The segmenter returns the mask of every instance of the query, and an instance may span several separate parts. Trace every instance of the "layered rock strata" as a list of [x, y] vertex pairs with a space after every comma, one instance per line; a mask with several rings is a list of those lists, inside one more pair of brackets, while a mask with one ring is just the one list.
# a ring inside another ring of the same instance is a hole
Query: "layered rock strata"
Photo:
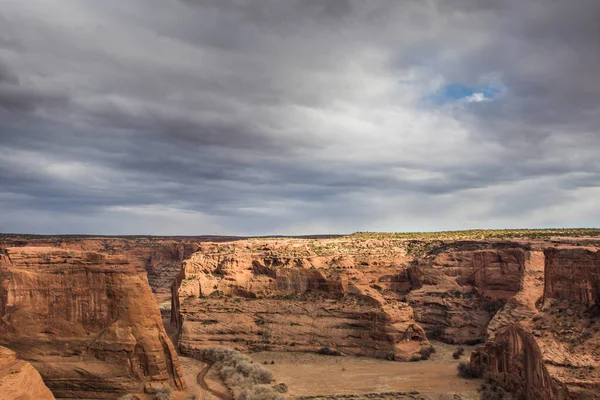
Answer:
[[525, 286], [527, 293], [519, 294], [509, 303], [512, 307], [511, 311], [502, 310], [494, 321], [494, 329], [490, 329], [490, 338], [483, 349], [472, 358], [473, 365], [484, 368], [494, 382], [515, 394], [519, 398], [531, 399], [540, 398], [555, 400], [578, 399], [600, 399], [600, 321], [597, 302], [600, 297], [600, 253], [596, 248], [558, 247], [544, 250], [545, 264], [543, 291], [537, 286], [534, 291]]
[[525, 265], [530, 262], [530, 252], [517, 246], [497, 249], [450, 251], [440, 253], [432, 260], [417, 260], [414, 266], [409, 270], [413, 288], [407, 296], [408, 303], [414, 308], [417, 321], [426, 329], [430, 337], [438, 338], [449, 343], [463, 343], [472, 344], [485, 341], [488, 324], [499, 308], [510, 298], [520, 291], [523, 284]]
[[485, 339], [487, 326], [495, 311], [509, 298], [521, 290], [528, 251], [516, 243], [500, 243], [495, 250], [487, 243], [440, 244], [422, 248], [420, 243], [403, 241], [357, 240], [248, 240], [226, 245], [205, 243], [200, 246], [200, 250], [183, 263], [182, 271], [173, 285], [172, 308], [172, 322], [180, 329], [179, 346], [185, 354], [217, 343], [243, 349], [263, 348], [291, 351], [313, 351], [325, 347], [334, 347], [345, 353], [407, 360], [428, 343], [424, 328], [433, 337], [456, 343], [480, 342]]
[[110, 256], [102, 253], [39, 247], [5, 248], [0, 255], [0, 343], [16, 351], [19, 357], [32, 363], [57, 397], [102, 398], [113, 398], [120, 393], [151, 392], [166, 385], [180, 390], [184, 385], [177, 355], [164, 329], [159, 311], [148, 284], [145, 271], [131, 265], [126, 257]]
[[146, 269], [150, 285], [159, 303], [170, 301], [170, 286], [179, 271], [182, 262], [197, 250], [199, 242], [207, 239], [199, 238], [175, 238], [131, 237], [73, 237], [69, 236], [41, 237], [28, 237], [0, 237], [0, 247], [4, 248], [11, 247], [56, 247], [67, 250], [95, 252], [127, 259], [129, 265]]
[[54, 400], [55, 398], [52, 393], [45, 385], [40, 375], [31, 364], [17, 358], [15, 352], [4, 347], [0, 347], [0, 399], [7, 400]]
[[364, 282], [362, 278], [374, 275], [372, 269], [375, 264], [380, 272], [391, 271], [399, 267], [398, 263], [406, 260], [406, 254], [398, 248], [395, 255], [376, 249], [368, 253], [300, 256], [303, 251], [309, 252], [310, 242], [298, 241], [287, 241], [279, 247], [276, 242], [246, 242], [247, 247], [231, 246], [227, 249], [208, 245], [184, 262], [181, 274], [173, 287], [173, 321], [180, 328], [179, 347], [186, 355], [204, 347], [219, 344], [246, 349], [265, 348], [292, 351], [313, 351], [329, 347], [343, 353], [405, 359], [428, 343], [424, 331], [414, 320], [412, 308], [397, 298], [384, 296]]

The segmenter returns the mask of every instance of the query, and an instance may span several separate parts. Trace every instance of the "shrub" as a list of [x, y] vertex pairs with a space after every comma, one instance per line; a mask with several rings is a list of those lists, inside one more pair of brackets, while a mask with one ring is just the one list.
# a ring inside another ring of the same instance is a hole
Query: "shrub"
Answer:
[[465, 352], [465, 351], [464, 347], [461, 346], [456, 349], [456, 350], [452, 355], [454, 359], [459, 359]]
[[288, 388], [286, 384], [284, 383], [279, 383], [273, 387], [274, 390], [280, 393], [286, 393], [288, 392]]
[[481, 369], [473, 368], [470, 363], [464, 362], [460, 362], [457, 366], [458, 373], [460, 377], [467, 378], [480, 378], [482, 377], [482, 373]]
[[430, 358], [431, 354], [435, 353], [436, 351], [434, 347], [432, 346], [428, 346], [430, 347], [424, 347], [419, 350], [419, 354], [421, 355], [421, 359], [424, 360], [426, 360]]
[[217, 371], [222, 379], [231, 386], [242, 387], [259, 384], [268, 384], [273, 382], [273, 377], [272, 372], [258, 364], [254, 364], [249, 357], [235, 350], [224, 348], [209, 348], [204, 350], [200, 354], [200, 360], [213, 364], [213, 368]]
[[480, 400], [507, 400], [520, 399], [524, 397], [519, 394], [512, 395], [500, 387], [493, 383], [491, 384], [482, 384], [478, 390], [480, 395]]
[[173, 389], [169, 387], [165, 387], [160, 389], [156, 392], [155, 400], [170, 400], [172, 399]]
[[336, 356], [341, 356], [341, 352], [335, 349], [332, 349], [328, 347], [323, 347], [316, 352], [319, 354]]
[[139, 398], [137, 396], [129, 394], [122, 396], [117, 399], [119, 400], [139, 400]]
[[266, 384], [270, 383], [274, 380], [273, 377], [272, 372], [268, 370], [257, 365], [253, 365], [251, 371], [250, 376], [254, 384]]
[[267, 385], [258, 385], [258, 386], [245, 390], [241, 392], [238, 398], [240, 400], [285, 400], [284, 396], [277, 392], [271, 387]]

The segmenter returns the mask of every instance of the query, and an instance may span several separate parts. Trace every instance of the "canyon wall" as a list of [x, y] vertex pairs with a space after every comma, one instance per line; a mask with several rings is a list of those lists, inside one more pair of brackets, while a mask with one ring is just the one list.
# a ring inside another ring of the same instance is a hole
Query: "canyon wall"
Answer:
[[[138, 237], [110, 237], [32, 236], [0, 236], [0, 247], [4, 248], [11, 247], [51, 247], [72, 250], [95, 252], [126, 258], [129, 264], [146, 270], [151, 288], [159, 303], [170, 301], [170, 286], [180, 269], [182, 262], [197, 250], [198, 244], [207, 238], [198, 237], [182, 238]], [[219, 238], [210, 238], [214, 240]]]
[[428, 343], [424, 331], [414, 320], [412, 308], [396, 295], [385, 296], [366, 283], [382, 274], [394, 274], [401, 264], [409, 259], [404, 250], [385, 247], [369, 248], [338, 248], [330, 253], [326, 246], [337, 246], [338, 242], [297, 240], [265, 241], [254, 240], [227, 245], [202, 244], [201, 250], [184, 262], [180, 275], [173, 286], [172, 319], [180, 329], [179, 348], [186, 354], [191, 354], [204, 347], [219, 344], [243, 349], [264, 349], [294, 351], [315, 351], [326, 347], [350, 354], [406, 359]]
[[[532, 271], [535, 280], [525, 284], [523, 291], [512, 298], [490, 323], [489, 339], [484, 348], [474, 356], [474, 362], [487, 371], [492, 380], [521, 398], [531, 399], [540, 398], [556, 400], [577, 399], [600, 399], [600, 321], [598, 307], [600, 276], [600, 260], [598, 249], [562, 246], [544, 249], [545, 266], [542, 278], [537, 270]], [[538, 284], [543, 278], [543, 285]]]
[[588, 307], [600, 307], [600, 252], [596, 249], [587, 249], [575, 247], [564, 248], [550, 248], [545, 251], [546, 261], [545, 278], [544, 301], [565, 300]]
[[407, 296], [408, 303], [413, 307], [417, 321], [427, 330], [429, 336], [449, 343], [472, 344], [483, 342], [486, 337], [488, 324], [499, 308], [522, 288], [525, 266], [529, 259], [529, 251], [516, 243], [505, 243], [497, 248], [460, 250], [444, 249], [432, 257], [424, 257], [416, 260], [410, 271], [413, 280], [412, 289]]
[[44, 247], [19, 247], [3, 249], [0, 255], [0, 343], [16, 351], [19, 357], [32, 363], [56, 397], [96, 398], [113, 398], [120, 393], [151, 392], [165, 385], [181, 390], [184, 384], [176, 352], [165, 332], [157, 305], [149, 286], [145, 271], [131, 264], [126, 256], [113, 256], [96, 252]]
[[521, 289], [528, 250], [518, 243], [493, 243], [479, 242], [426, 244], [401, 240], [379, 240], [333, 239], [329, 240], [273, 239], [269, 240], [249, 240], [226, 244], [201, 243], [200, 250], [185, 261], [172, 289], [172, 322], [179, 328], [179, 347], [186, 355], [215, 344], [247, 349], [265, 349], [291, 351], [313, 351], [328, 347], [350, 354], [409, 360], [422, 346], [428, 346], [428, 336], [452, 343], [475, 343], [484, 341], [488, 324], [497, 309]]
[[0, 399], [7, 400], [54, 400], [55, 398], [51, 392], [44, 383], [40, 375], [31, 364], [22, 360], [16, 358], [15, 352], [4, 347], [0, 347]]

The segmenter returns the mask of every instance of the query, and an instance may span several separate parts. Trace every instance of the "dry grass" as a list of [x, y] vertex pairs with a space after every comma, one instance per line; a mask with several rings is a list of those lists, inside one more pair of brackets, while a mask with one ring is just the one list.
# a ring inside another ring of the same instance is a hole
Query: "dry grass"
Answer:
[[214, 347], [203, 350], [199, 357], [203, 361], [213, 365], [213, 367], [216, 370], [223, 381], [232, 388], [241, 389], [239, 400], [256, 400], [260, 399], [271, 400], [282, 400], [286, 398], [274, 390], [270, 385], [274, 380], [271, 371], [263, 367], [259, 364], [255, 364], [249, 357], [236, 350], [225, 348]]

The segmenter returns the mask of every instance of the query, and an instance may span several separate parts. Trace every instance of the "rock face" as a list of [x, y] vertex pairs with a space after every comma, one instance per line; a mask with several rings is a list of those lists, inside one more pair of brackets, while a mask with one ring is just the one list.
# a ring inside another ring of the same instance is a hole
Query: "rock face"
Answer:
[[525, 266], [529, 259], [529, 252], [519, 247], [494, 249], [450, 251], [440, 253], [432, 260], [417, 260], [417, 267], [412, 270], [413, 289], [407, 296], [408, 303], [414, 308], [416, 320], [425, 328], [430, 336], [451, 343], [461, 343], [474, 344], [485, 340], [488, 324], [498, 309], [522, 288]]
[[184, 387], [178, 359], [174, 348], [165, 332], [157, 305], [149, 287], [145, 272], [130, 264], [127, 257], [110, 256], [95, 252], [38, 247], [5, 248], [0, 258], [0, 343], [16, 351], [19, 357], [31, 362], [43, 377], [46, 383], [58, 397], [113, 398], [118, 394], [150, 391], [166, 385], [178, 389]]
[[57, 247], [62, 249], [102, 253], [108, 255], [118, 256], [127, 260], [129, 264], [146, 270], [151, 288], [159, 303], [170, 300], [170, 286], [178, 273], [183, 260], [187, 258], [196, 251], [200, 242], [207, 239], [199, 238], [163, 238], [141, 237], [114, 238], [106, 237], [40, 237], [26, 238], [10, 237], [0, 237], [0, 248], [15, 247]]
[[40, 375], [31, 364], [22, 360], [16, 358], [15, 352], [4, 347], [0, 347], [0, 399], [7, 400], [54, 400], [55, 398], [43, 381]]
[[204, 347], [219, 344], [246, 349], [267, 349], [291, 351], [314, 351], [324, 347], [334, 347], [345, 353], [407, 360], [421, 347], [428, 345], [427, 335], [453, 343], [482, 342], [485, 338], [488, 324], [497, 309], [521, 289], [528, 251], [516, 243], [495, 244], [499, 249], [490, 249], [490, 243], [439, 244], [423, 246], [419, 243], [403, 241], [359, 240], [287, 240], [247, 240], [226, 245], [205, 243], [200, 246], [200, 250], [183, 263], [182, 271], [173, 285], [172, 308], [172, 321], [180, 329], [179, 346], [186, 355]]
[[567, 300], [587, 307], [600, 306], [600, 251], [580, 248], [552, 248], [545, 251], [546, 260], [544, 301], [561, 300]]
[[[497, 384], [525, 399], [543, 398], [548, 399], [600, 399], [600, 322], [598, 311], [600, 259], [598, 250], [569, 247], [548, 248], [544, 252], [545, 260], [544, 285], [531, 286], [532, 281], [525, 284], [523, 292], [513, 297], [494, 319], [490, 325], [489, 340], [479, 354], [474, 355], [475, 364], [480, 364]], [[539, 284], [539, 271], [534, 271], [533, 275]]]
[[422, 346], [428, 345], [424, 330], [414, 321], [412, 309], [393, 292], [386, 296], [367, 284], [371, 279], [375, 282], [380, 275], [393, 275], [407, 258], [402, 248], [387, 254], [379, 249], [353, 248], [354, 252], [317, 253], [310, 250], [311, 242], [304, 240], [290, 240], [280, 243], [269, 241], [247, 241], [226, 247], [207, 244], [197, 253], [184, 262], [180, 276], [173, 286], [172, 320], [180, 328], [179, 347], [186, 355], [206, 346], [222, 344], [243, 349], [272, 349], [291, 351], [314, 351], [324, 347], [334, 348], [345, 353], [403, 359], [407, 359]]
[[531, 318], [538, 313], [537, 305], [542, 299], [544, 287], [544, 268], [545, 258], [543, 252], [538, 250], [529, 252], [528, 257], [525, 261], [522, 288], [513, 297], [509, 298], [505, 305], [496, 313], [488, 325], [487, 334], [487, 340], [492, 339], [495, 335], [496, 330], [502, 327]]

